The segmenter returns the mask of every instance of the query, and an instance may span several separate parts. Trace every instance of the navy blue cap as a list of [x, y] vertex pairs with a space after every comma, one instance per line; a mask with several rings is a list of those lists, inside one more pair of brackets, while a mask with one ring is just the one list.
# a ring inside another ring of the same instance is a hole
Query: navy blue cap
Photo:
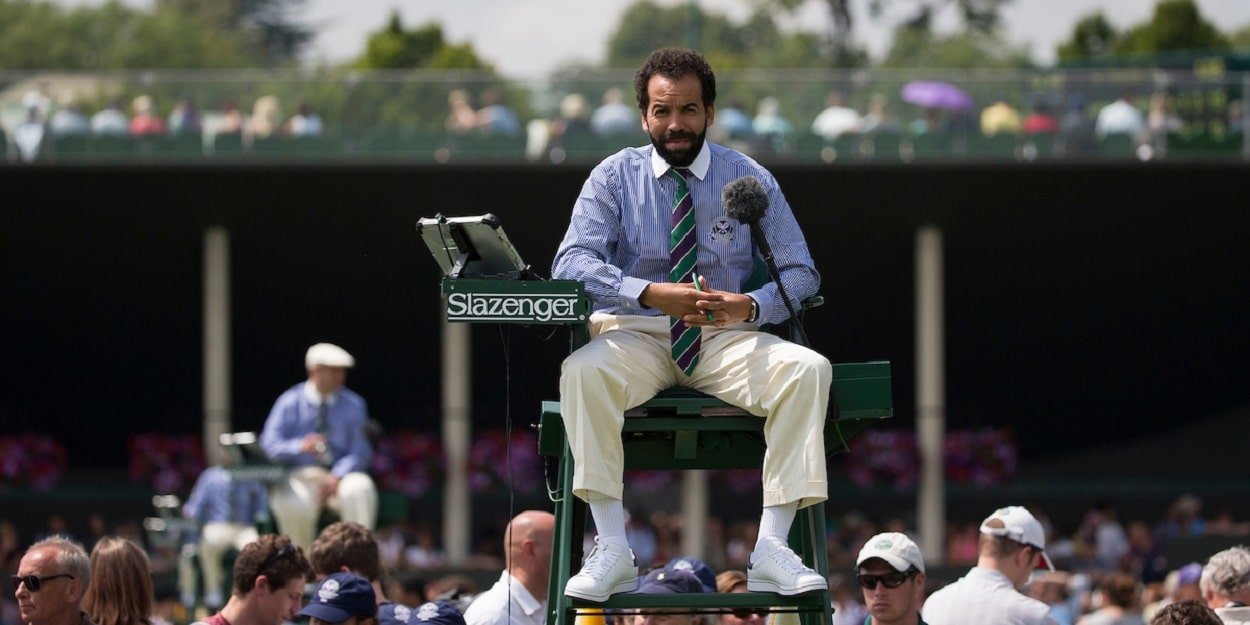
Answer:
[[640, 583], [637, 593], [642, 594], [662, 594], [701, 593], [705, 592], [702, 583], [692, 572], [681, 570], [669, 570], [662, 568], [650, 571]]
[[398, 604], [384, 604], [379, 611], [379, 620], [382, 625], [393, 625], [397, 623], [408, 625], [466, 625], [466, 621], [460, 611], [450, 601], [441, 600], [425, 603], [416, 608], [411, 608]]
[[685, 571], [693, 573], [699, 580], [703, 586], [704, 592], [716, 592], [716, 579], [714, 571], [704, 562], [697, 557], [689, 556], [680, 556], [669, 561], [663, 568], [669, 571]]
[[321, 581], [314, 592], [310, 603], [298, 613], [302, 616], [315, 617], [327, 623], [340, 623], [354, 616], [373, 617], [377, 612], [376, 595], [370, 582], [363, 577], [352, 573], [334, 573]]

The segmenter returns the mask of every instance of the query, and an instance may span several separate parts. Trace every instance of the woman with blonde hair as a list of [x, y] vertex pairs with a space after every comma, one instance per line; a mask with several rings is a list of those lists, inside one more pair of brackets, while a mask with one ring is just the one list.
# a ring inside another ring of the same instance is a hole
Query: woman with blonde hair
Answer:
[[115, 536], [109, 536], [100, 540], [92, 550], [90, 558], [91, 570], [90, 580], [81, 607], [96, 625], [152, 625], [151, 611], [154, 600], [149, 558], [141, 548], [131, 541]]

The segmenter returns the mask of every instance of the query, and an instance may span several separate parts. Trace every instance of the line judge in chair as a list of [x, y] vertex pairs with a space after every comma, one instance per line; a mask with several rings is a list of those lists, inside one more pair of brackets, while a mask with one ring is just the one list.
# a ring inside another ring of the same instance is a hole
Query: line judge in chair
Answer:
[[290, 388], [277, 399], [265, 424], [260, 440], [261, 446], [272, 461], [290, 468], [289, 479], [276, 485], [270, 499], [270, 505], [279, 532], [290, 537], [293, 543], [305, 549], [310, 547], [317, 533], [317, 522], [324, 505], [338, 511], [343, 521], [356, 522], [370, 529], [375, 527], [378, 501], [377, 488], [367, 472], [373, 453], [366, 432], [368, 416], [365, 400], [345, 386], [346, 370], [355, 364], [354, 358], [342, 348], [328, 343], [318, 343], [307, 349], [305, 361], [309, 379]]
[[775, 179], [765, 168], [739, 152], [704, 141], [715, 114], [716, 78], [704, 58], [695, 51], [668, 48], [654, 51], [634, 76], [642, 126], [651, 145], [625, 149], [600, 162], [587, 179], [574, 206], [571, 222], [554, 260], [553, 277], [583, 281], [596, 309], [590, 320], [591, 341], [564, 360], [561, 381], [561, 412], [574, 460], [573, 492], [588, 503], [598, 534], [595, 548], [565, 588], [566, 595], [595, 602], [637, 588], [637, 567], [625, 536], [622, 431], [624, 412], [672, 386], [692, 387], [765, 419], [764, 434], [768, 449], [763, 462], [763, 506], [759, 534], [748, 572], [749, 590], [795, 595], [827, 589], [826, 579], [803, 564], [786, 542], [796, 511], [827, 499], [826, 464], [823, 436], [832, 372], [829, 360], [814, 351], [758, 329], [761, 324], [781, 322], [790, 316], [774, 282], [744, 293], [744, 285], [755, 267], [754, 243], [748, 226], [729, 216], [721, 200], [725, 185], [748, 175], [759, 180], [771, 206], [759, 223], [772, 248], [782, 281], [794, 305], [817, 292], [820, 280], [800, 229]]

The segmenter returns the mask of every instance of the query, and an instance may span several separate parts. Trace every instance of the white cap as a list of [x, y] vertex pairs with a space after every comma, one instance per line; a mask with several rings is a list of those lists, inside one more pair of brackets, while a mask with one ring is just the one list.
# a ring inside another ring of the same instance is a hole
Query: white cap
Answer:
[[323, 366], [349, 368], [354, 366], [355, 362], [353, 356], [340, 347], [329, 343], [318, 343], [313, 345], [306, 351], [305, 364], [307, 370], [311, 370], [315, 366], [319, 365]]
[[926, 572], [922, 554], [918, 546], [905, 534], [892, 532], [878, 534], [869, 539], [859, 553], [856, 564], [857, 568], [870, 558], [879, 558], [883, 560], [899, 572], [905, 572], [913, 567], [922, 572]]
[[1021, 506], [1008, 506], [997, 510], [980, 525], [980, 532], [984, 534], [1003, 537], [1018, 543], [1033, 547], [1040, 551], [1046, 567], [1053, 572], [1055, 569], [1049, 557], [1045, 552], [1045, 532], [1040, 522], [1025, 508]]

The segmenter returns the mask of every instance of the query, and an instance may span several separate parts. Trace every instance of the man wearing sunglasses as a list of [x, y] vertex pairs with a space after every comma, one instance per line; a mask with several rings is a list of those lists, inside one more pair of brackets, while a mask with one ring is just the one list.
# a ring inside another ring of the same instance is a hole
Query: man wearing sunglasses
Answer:
[[37, 542], [29, 548], [20, 560], [17, 575], [10, 576], [22, 623], [29, 625], [93, 625], [91, 620], [79, 607], [90, 577], [90, 559], [80, 544], [55, 535]]
[[305, 583], [313, 579], [313, 571], [302, 550], [285, 536], [264, 535], [241, 551], [234, 563], [232, 594], [226, 605], [217, 614], [191, 625], [281, 625], [285, 621], [294, 621], [302, 605]]
[[1057, 625], [1047, 604], [1020, 593], [1030, 578], [1032, 571], [1042, 565], [1053, 572], [1054, 568], [1045, 551], [1045, 532], [1040, 522], [1023, 506], [1008, 506], [997, 510], [981, 524], [977, 565], [965, 576], [931, 595], [922, 608], [923, 618], [932, 625]]
[[857, 576], [869, 614], [863, 625], [924, 625], [919, 609], [922, 600], [926, 578], [924, 561], [920, 549], [909, 537], [902, 533], [889, 532], [878, 534], [869, 539], [859, 553], [857, 560]]

